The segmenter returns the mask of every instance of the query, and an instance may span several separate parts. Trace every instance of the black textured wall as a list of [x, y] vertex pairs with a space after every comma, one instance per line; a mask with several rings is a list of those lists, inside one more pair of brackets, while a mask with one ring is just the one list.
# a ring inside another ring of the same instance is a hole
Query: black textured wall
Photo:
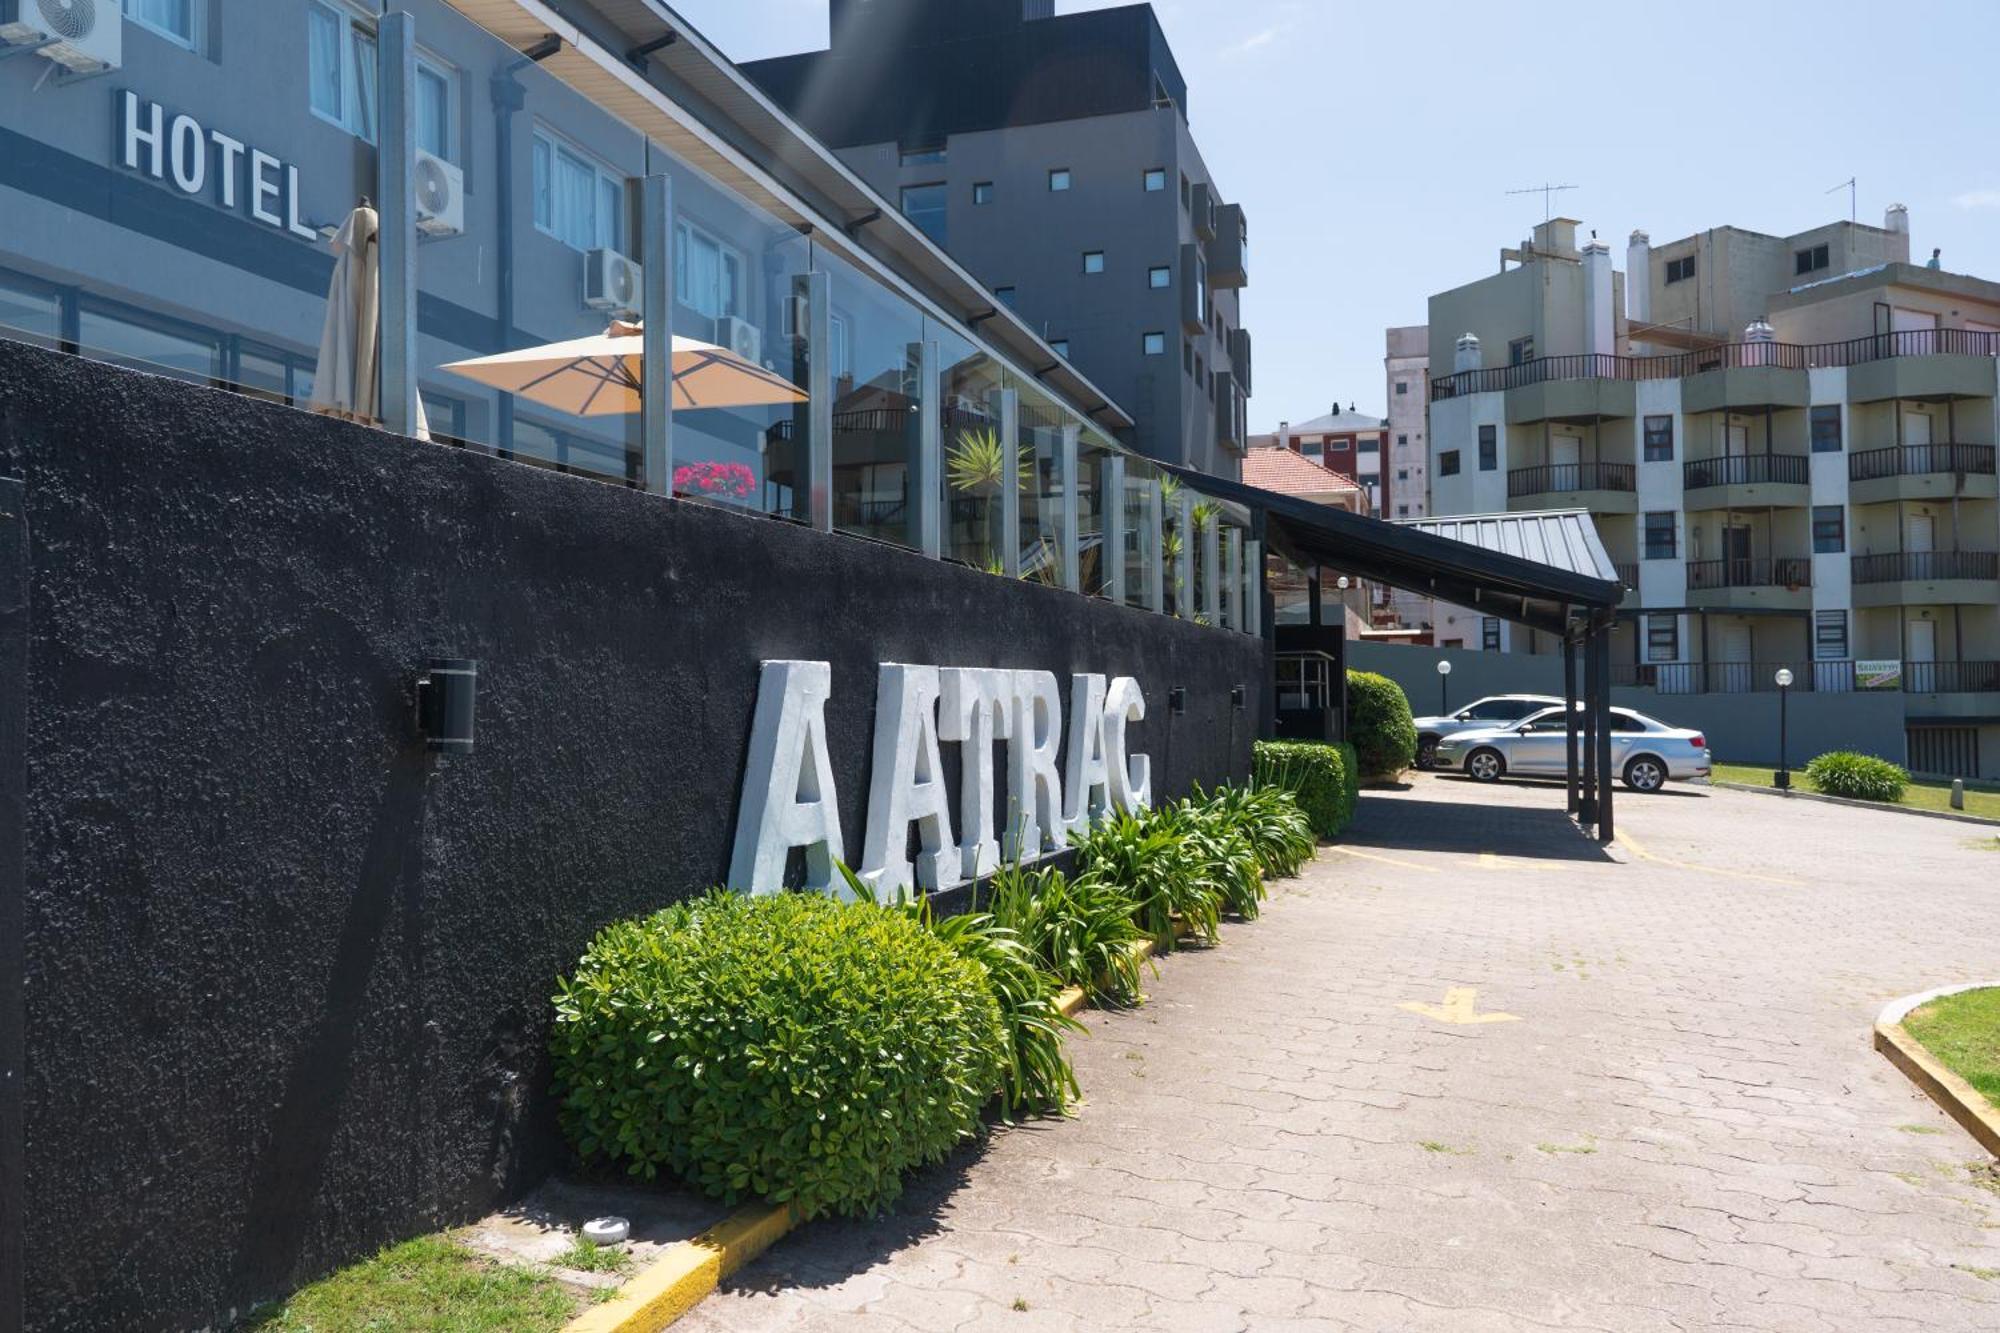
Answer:
[[[393, 1238], [479, 1214], [559, 1162], [542, 1052], [552, 984], [601, 924], [699, 890], [725, 873], [760, 660], [787, 656], [831, 660], [835, 692], [828, 719], [850, 849], [860, 848], [877, 662], [887, 660], [1133, 674], [1147, 691], [1149, 718], [1131, 729], [1164, 794], [1243, 771], [1268, 672], [1261, 642], [945, 565], [880, 545], [615, 489], [0, 341], [0, 474], [22, 478], [28, 541], [23, 851], [7, 863], [8, 754], [0, 755], [0, 927], [25, 914], [27, 1328], [163, 1330], [211, 1323]], [[431, 654], [481, 660], [477, 753], [433, 761], [413, 742], [408, 680]], [[1169, 718], [1166, 690], [1186, 687], [1188, 712]], [[11, 623], [0, 597], [0, 673]], [[19, 695], [19, 661], [0, 693]]]

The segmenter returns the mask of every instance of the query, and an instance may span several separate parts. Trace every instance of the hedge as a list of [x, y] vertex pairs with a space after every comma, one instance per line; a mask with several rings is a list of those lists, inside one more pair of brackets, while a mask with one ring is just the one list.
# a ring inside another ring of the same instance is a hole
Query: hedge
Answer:
[[1338, 836], [1352, 820], [1358, 795], [1360, 770], [1354, 746], [1303, 741], [1259, 741], [1254, 745], [1256, 781], [1290, 789], [1318, 837], [1331, 838]]
[[1819, 755], [1806, 766], [1806, 774], [1818, 790], [1825, 794], [1855, 799], [1893, 803], [1901, 800], [1910, 777], [1903, 768], [1877, 757], [1853, 752], [1836, 751]]
[[1353, 670], [1347, 672], [1348, 732], [1358, 756], [1362, 778], [1392, 778], [1410, 768], [1415, 762], [1417, 738], [1409, 702], [1402, 688], [1386, 676]]

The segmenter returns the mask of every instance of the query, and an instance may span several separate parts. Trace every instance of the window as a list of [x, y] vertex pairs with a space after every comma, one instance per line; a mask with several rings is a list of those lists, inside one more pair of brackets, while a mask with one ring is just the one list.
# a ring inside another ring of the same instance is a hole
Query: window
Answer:
[[1665, 283], [1671, 284], [1693, 278], [1696, 272], [1696, 259], [1693, 254], [1685, 257], [1667, 260]]
[[1652, 662], [1676, 662], [1679, 656], [1679, 621], [1677, 616], [1667, 615], [1648, 615], [1647, 620], [1647, 661]]
[[1493, 425], [1482, 425], [1478, 429], [1479, 470], [1484, 471], [1494, 471], [1497, 467], [1497, 427]]
[[1086, 274], [1102, 274], [1105, 269], [1105, 257], [1103, 251], [1089, 251], [1082, 254], [1082, 271]]
[[749, 312], [746, 285], [747, 264], [742, 253], [691, 222], [683, 221], [676, 225], [674, 290], [678, 303], [708, 318], [745, 317]]
[[1409, 506], [1406, 504], [1398, 504], [1398, 517], [1408, 517], [1409, 513]]
[[1183, 172], [1179, 176], [1180, 199], [1183, 209], [1191, 208], [1191, 184], [1187, 175]]
[[1142, 341], [1143, 354], [1149, 356], [1159, 356], [1164, 355], [1166, 348], [1166, 337], [1164, 332], [1145, 332]]
[[417, 60], [415, 98], [416, 144], [419, 149], [442, 159], [455, 162], [458, 158], [456, 125], [458, 117], [457, 71], [420, 55]]
[[1380, 441], [1378, 437], [1369, 437], [1360, 440], [1358, 444], [1358, 452], [1363, 453], [1379, 453]]
[[1509, 365], [1520, 365], [1534, 359], [1534, 339], [1530, 336], [1512, 340], [1509, 344]]
[[1643, 531], [1644, 558], [1670, 560], [1676, 558], [1677, 547], [1675, 513], [1671, 511], [1652, 511], [1644, 514]]
[[941, 246], [946, 245], [948, 186], [941, 182], [904, 186], [901, 191], [901, 210], [925, 235]]
[[1498, 652], [1501, 648], [1501, 621], [1497, 618], [1482, 618], [1482, 651]]
[[1183, 354], [1184, 370], [1187, 374], [1192, 375], [1194, 366], [1194, 355], [1191, 341], [1184, 339], [1183, 344]]
[[1838, 405], [1813, 406], [1810, 411], [1811, 452], [1839, 452], [1843, 449], [1842, 426], [1842, 408]]
[[1649, 415], [1644, 418], [1643, 461], [1671, 461], [1674, 456], [1674, 423], [1672, 415]]
[[1068, 339], [1052, 339], [1049, 345], [1056, 355], [1067, 360], [1070, 354], [1070, 345]]
[[1211, 386], [1204, 357], [1197, 352], [1194, 358], [1194, 375], [1199, 388], [1206, 395], [1211, 392]]
[[1814, 506], [1812, 511], [1813, 549], [1816, 554], [1843, 552], [1845, 548], [1844, 507], [1839, 505]]
[[1396, 470], [1396, 481], [1403, 482], [1409, 480], [1409, 470], [1405, 468]]
[[993, 293], [997, 301], [1010, 310], [1015, 308], [1016, 290], [1012, 285], [994, 287]]
[[1408, 381], [1396, 381], [1394, 392], [1396, 396], [1407, 396], [1408, 385]]
[[599, 247], [623, 250], [624, 185], [622, 177], [538, 125], [533, 135], [534, 221], [537, 229], [579, 251]]
[[1446, 477], [1460, 475], [1460, 452], [1456, 450], [1441, 451], [1438, 457], [1438, 472], [1440, 476]]
[[1821, 661], [1842, 660], [1848, 656], [1848, 629], [1847, 612], [1843, 610], [1815, 611], [1814, 642], [1814, 658]]
[[131, 20], [177, 44], [192, 50], [200, 50], [201, 22], [206, 10], [206, 0], [124, 0], [124, 12]]
[[994, 196], [994, 185], [992, 181], [974, 182], [972, 189], [972, 201], [974, 205], [979, 206], [989, 205], [992, 201]]
[[1164, 168], [1154, 168], [1145, 170], [1143, 177], [1143, 187], [1146, 192], [1165, 192], [1167, 181], [1167, 174]]
[[1156, 290], [1169, 288], [1171, 284], [1171, 269], [1167, 266], [1153, 266], [1148, 269], [1148, 283], [1149, 287]]
[[308, 36], [308, 102], [314, 114], [371, 143], [376, 140], [376, 112], [377, 44], [373, 29], [356, 12], [320, 0], [311, 0], [307, 8]]
[[1071, 186], [1071, 171], [1066, 168], [1050, 170], [1048, 178], [1048, 187], [1051, 192], [1064, 192], [1069, 190]]
[[904, 149], [900, 152], [899, 164], [904, 167], [945, 163], [947, 159], [947, 150], [943, 144]]
[[1829, 268], [1830, 263], [1829, 248], [1827, 244], [1820, 244], [1795, 252], [1795, 275], [1805, 275]]

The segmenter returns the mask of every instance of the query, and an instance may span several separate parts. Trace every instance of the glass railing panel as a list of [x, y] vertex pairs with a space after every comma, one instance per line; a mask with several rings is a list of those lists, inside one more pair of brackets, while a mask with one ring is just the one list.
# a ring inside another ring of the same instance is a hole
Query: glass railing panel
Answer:
[[1161, 572], [1160, 491], [1160, 470], [1151, 463], [1137, 455], [1127, 455], [1124, 462], [1125, 479], [1122, 500], [1122, 536], [1125, 567], [1124, 603], [1137, 607], [1149, 607], [1155, 578]]
[[1062, 466], [1065, 432], [1074, 429], [1075, 417], [1030, 379], [1010, 372], [1006, 380], [1017, 396], [1017, 447], [1021, 467], [1026, 473], [1017, 537], [1022, 578], [1055, 587], [1066, 586], [1062, 546], [1062, 512], [1067, 490]]
[[113, 77], [73, 79], [33, 49], [10, 47], [0, 75], [0, 335], [199, 383], [236, 388], [304, 406], [312, 389], [335, 262], [327, 240], [363, 198], [375, 196], [372, 87], [344, 88], [340, 116], [314, 115], [309, 92], [310, 34], [301, 5], [229, 5], [188, 49], [128, 23], [120, 66]]
[[[938, 345], [939, 382], [935, 389], [941, 409], [942, 557], [996, 574], [1004, 573], [1003, 498], [1008, 483], [1000, 401], [1004, 377], [1000, 363], [949, 326], [929, 318], [926, 336]], [[1017, 493], [1023, 490], [1023, 468], [1016, 467], [1011, 481]]]
[[831, 316], [832, 522], [836, 530], [910, 546], [918, 544], [912, 481], [922, 431], [921, 412], [925, 389], [920, 376], [924, 319], [918, 310], [821, 246], [813, 252], [813, 266], [829, 275]]
[[1108, 551], [1105, 544], [1109, 528], [1107, 517], [1114, 499], [1109, 494], [1110, 464], [1117, 451], [1106, 438], [1085, 426], [1078, 437], [1076, 485], [1078, 590], [1087, 596], [1109, 596], [1111, 581], [1110, 563], [1118, 553]]

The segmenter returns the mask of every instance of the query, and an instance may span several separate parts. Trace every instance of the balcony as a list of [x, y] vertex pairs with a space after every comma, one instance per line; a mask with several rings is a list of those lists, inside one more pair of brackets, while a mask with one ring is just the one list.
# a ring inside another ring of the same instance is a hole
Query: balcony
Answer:
[[1988, 551], [1923, 551], [1855, 555], [1851, 561], [1854, 606], [1861, 608], [1919, 604], [1953, 604], [1988, 605], [2000, 599], [2000, 554]]
[[1683, 466], [1684, 508], [1691, 510], [1728, 509], [1753, 509], [1810, 504], [1810, 462], [1806, 455], [1766, 453], [1731, 455], [1685, 461]]
[[1986, 498], [2000, 496], [2000, 485], [1996, 481], [1995, 448], [1989, 444], [1938, 443], [1871, 449], [1849, 455], [1850, 500], [1857, 504], [1949, 498], [1953, 495]]
[[2000, 661], [1966, 661], [1952, 662], [1931, 661], [1927, 662], [1905, 662], [1903, 672], [1904, 692], [1924, 694], [1959, 693], [2000, 693]]
[[1526, 509], [1539, 507], [1586, 508], [1597, 512], [1636, 513], [1635, 468], [1629, 463], [1558, 463], [1509, 470], [1507, 479], [1510, 508]]
[[1689, 605], [1717, 610], [1771, 608], [1802, 610], [1810, 608], [1812, 575], [1811, 557], [1779, 557], [1775, 558], [1729, 558], [1686, 562], [1685, 570]]
[[[1662, 695], [1776, 693], [1776, 672], [1782, 668], [1792, 672], [1791, 690], [1821, 693], [1875, 692], [1858, 680], [1853, 660], [1805, 662], [1612, 663], [1613, 686], [1652, 689]], [[1885, 676], [1887, 690], [1913, 694], [2000, 694], [2000, 661], [1911, 661], [1898, 663], [1901, 677]]]

